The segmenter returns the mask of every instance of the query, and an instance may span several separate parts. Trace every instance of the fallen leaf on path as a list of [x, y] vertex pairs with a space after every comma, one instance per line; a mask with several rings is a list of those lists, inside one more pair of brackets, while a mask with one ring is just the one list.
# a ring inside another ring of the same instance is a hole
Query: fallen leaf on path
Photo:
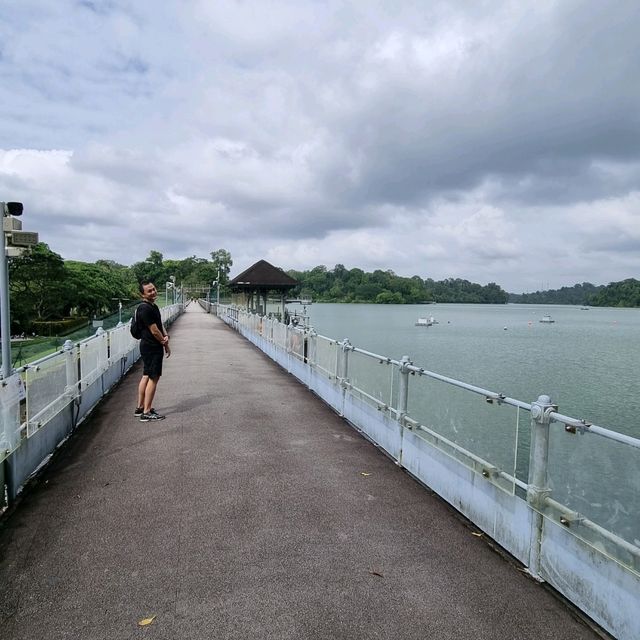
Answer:
[[361, 475], [365, 477], [367, 477], [371, 475], [370, 473], [364, 472], [360, 472], [360, 476]]
[[377, 571], [373, 570], [372, 570], [368, 572], [371, 573], [369, 574], [382, 578], [385, 576], [383, 574]]
[[484, 534], [480, 532], [472, 532], [472, 535], [478, 537], [482, 537]]
[[145, 618], [143, 619], [138, 622], [138, 626], [142, 626], [140, 627], [147, 626], [151, 624], [152, 624], [156, 617], [156, 615], [151, 616], [153, 617]]

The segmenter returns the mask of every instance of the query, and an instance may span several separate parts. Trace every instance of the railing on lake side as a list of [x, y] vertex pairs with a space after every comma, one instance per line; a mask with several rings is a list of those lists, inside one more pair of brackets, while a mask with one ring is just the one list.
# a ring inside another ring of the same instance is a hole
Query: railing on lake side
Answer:
[[534, 402], [525, 402], [418, 367], [406, 356], [396, 359], [369, 352], [349, 343], [318, 335], [313, 329], [289, 325], [233, 307], [199, 301], [204, 310], [214, 312], [309, 387], [404, 468], [443, 497], [524, 564], [534, 577], [548, 582], [616, 637], [630, 640], [640, 638], [640, 616], [635, 615], [640, 596], [640, 440], [560, 413], [549, 397], [541, 394]]
[[[68, 340], [61, 350], [14, 370], [11, 376], [0, 381], [0, 486], [5, 487], [8, 502], [13, 500], [26, 480], [70, 433], [103, 396], [139, 358], [139, 341], [132, 339], [128, 322], [107, 331], [99, 328], [93, 336], [75, 343]], [[182, 304], [161, 308], [162, 324], [169, 325], [182, 311]]]

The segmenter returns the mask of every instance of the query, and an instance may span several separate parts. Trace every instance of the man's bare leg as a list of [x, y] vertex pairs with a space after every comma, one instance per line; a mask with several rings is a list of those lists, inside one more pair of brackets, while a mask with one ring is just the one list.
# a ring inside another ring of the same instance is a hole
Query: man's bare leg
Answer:
[[147, 414], [151, 411], [152, 405], [156, 390], [159, 378], [153, 379], [148, 377], [144, 394], [144, 398], [143, 409], [145, 414]]
[[138, 401], [137, 408], [143, 408], [144, 406], [145, 391], [149, 380], [149, 378], [147, 375], [143, 375], [140, 381], [138, 389]]

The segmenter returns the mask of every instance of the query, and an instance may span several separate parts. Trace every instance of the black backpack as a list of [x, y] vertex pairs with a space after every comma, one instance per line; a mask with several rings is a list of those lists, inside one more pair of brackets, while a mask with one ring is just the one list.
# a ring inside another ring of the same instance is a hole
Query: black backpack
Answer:
[[130, 332], [132, 337], [137, 340], [141, 339], [141, 329], [138, 323], [137, 318], [137, 312], [140, 306], [139, 304], [135, 310], [131, 320], [130, 328]]

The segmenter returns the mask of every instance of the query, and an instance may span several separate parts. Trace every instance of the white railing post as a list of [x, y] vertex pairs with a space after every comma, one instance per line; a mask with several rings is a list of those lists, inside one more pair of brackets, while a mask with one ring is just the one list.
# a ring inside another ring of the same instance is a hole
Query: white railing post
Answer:
[[310, 328], [307, 334], [307, 362], [310, 367], [315, 365], [317, 362], [317, 333], [314, 328]]
[[66, 378], [66, 391], [70, 397], [75, 398], [78, 392], [78, 369], [77, 365], [74, 361], [74, 343], [70, 340], [66, 340], [63, 346], [63, 350], [65, 354]]
[[553, 405], [549, 396], [541, 394], [537, 400], [531, 404], [531, 437], [527, 499], [534, 511], [534, 516], [532, 520], [532, 529], [529, 567], [529, 571], [534, 578], [541, 580], [540, 573], [540, 557], [544, 520], [541, 512], [545, 505], [546, 499], [551, 493], [548, 482], [549, 437], [550, 413], [557, 410], [557, 406]]
[[312, 375], [316, 359], [317, 349], [317, 332], [311, 327], [305, 334], [304, 338], [305, 342], [304, 355], [304, 362], [306, 367], [307, 377], [307, 386], [311, 389]]
[[351, 349], [351, 345], [348, 338], [344, 338], [342, 342], [337, 342], [340, 348], [338, 352], [337, 372], [336, 370], [337, 377], [341, 384], [348, 380], [348, 368], [349, 352]]
[[288, 373], [291, 373], [291, 347], [290, 349], [291, 341], [291, 337], [292, 325], [286, 325], [285, 347], [286, 355], [287, 369]]
[[344, 416], [344, 407], [349, 379], [348, 381], [349, 369], [349, 353], [352, 347], [348, 339], [344, 337], [343, 341], [338, 343], [339, 346], [338, 355], [336, 378], [342, 390], [342, 401], [339, 415]]
[[400, 443], [398, 453], [398, 458], [397, 463], [402, 466], [402, 458], [404, 441], [405, 423], [405, 417], [408, 412], [409, 371], [408, 367], [412, 364], [408, 356], [404, 355], [400, 361], [399, 370], [398, 402], [397, 413], [397, 420], [400, 431]]
[[397, 419], [401, 426], [403, 424], [405, 415], [407, 414], [409, 378], [409, 371], [408, 366], [412, 364], [408, 356], [404, 355], [401, 360], [399, 368], [399, 381], [398, 396]]

